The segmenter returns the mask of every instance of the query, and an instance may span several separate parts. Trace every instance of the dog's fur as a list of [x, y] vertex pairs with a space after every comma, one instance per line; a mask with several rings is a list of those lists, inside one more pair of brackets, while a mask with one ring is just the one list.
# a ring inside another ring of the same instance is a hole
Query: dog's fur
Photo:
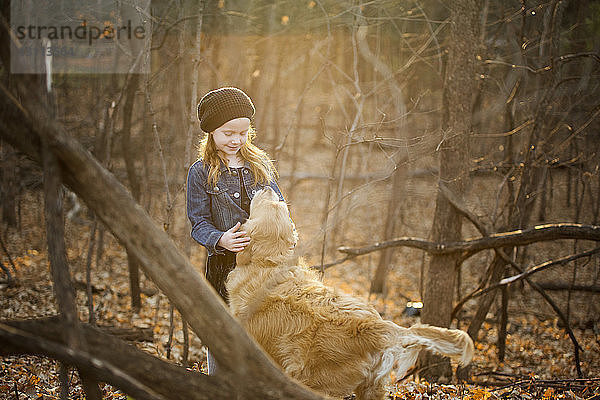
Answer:
[[316, 273], [308, 268], [293, 264], [293, 247], [297, 240], [296, 231], [285, 203], [280, 201], [273, 190], [266, 188], [256, 194], [251, 203], [250, 217], [241, 229], [247, 232], [251, 239], [249, 245], [237, 257], [237, 266], [230, 274], [226, 283], [232, 312], [264, 349], [289, 375], [319, 392], [338, 397], [356, 393], [357, 399], [382, 399], [385, 394], [383, 384], [393, 368], [401, 378], [415, 362], [420, 350], [427, 349], [459, 360], [461, 364], [469, 363], [473, 354], [473, 344], [466, 332], [421, 325], [403, 328], [390, 321], [383, 320], [374, 308], [357, 299], [337, 293], [321, 283]]

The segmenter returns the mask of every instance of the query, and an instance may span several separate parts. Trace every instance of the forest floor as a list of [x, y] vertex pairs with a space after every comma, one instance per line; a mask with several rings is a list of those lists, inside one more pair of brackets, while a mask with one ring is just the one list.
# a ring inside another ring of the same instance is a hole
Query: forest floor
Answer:
[[[390, 399], [547, 399], [554, 398], [591, 400], [600, 398], [600, 333], [597, 325], [575, 328], [575, 334], [584, 351], [581, 354], [581, 366], [585, 379], [576, 379], [573, 345], [555, 319], [542, 320], [532, 315], [525, 314], [512, 318], [509, 324], [505, 362], [499, 362], [496, 355], [496, 330], [492, 321], [485, 323], [476, 346], [476, 352], [471, 372], [473, 381], [468, 384], [429, 384], [410, 376], [390, 387]], [[115, 243], [109, 243], [105, 250], [103, 266], [93, 268], [91, 281], [95, 289], [94, 304], [98, 324], [132, 328], [151, 328], [154, 336], [152, 342], [138, 342], [134, 345], [166, 360], [170, 321], [169, 315], [170, 307], [166, 297], [157, 290], [151, 282], [143, 278], [142, 308], [137, 314], [131, 311], [125, 254]], [[18, 273], [19, 282], [17, 287], [0, 286], [0, 320], [23, 319], [54, 315], [56, 311], [46, 252], [33, 248], [12, 256]], [[0, 399], [59, 399], [58, 368], [56, 362], [36, 356], [0, 357]], [[327, 271], [325, 279], [328, 284], [348, 293], [368, 299], [385, 317], [405, 326], [418, 322], [418, 317], [407, 317], [404, 312], [406, 301], [394, 292], [394, 287], [402, 287], [403, 273], [392, 270], [389, 279], [390, 291], [385, 295], [367, 295], [368, 277], [364, 269], [355, 262], [348, 262]], [[86, 240], [79, 240], [79, 245], [69, 247], [68, 255], [75, 281], [85, 282]], [[205, 351], [198, 338], [191, 334], [188, 368], [201, 372], [205, 371]], [[182, 363], [183, 339], [181, 320], [175, 312], [175, 333], [169, 358], [176, 363]], [[88, 316], [85, 286], [81, 285], [77, 291], [80, 318], [85, 322]], [[84, 398], [75, 372], [71, 376], [70, 397], [74, 399]], [[106, 399], [128, 399], [121, 392], [105, 384], [103, 391]], [[19, 245], [9, 242], [9, 249], [19, 249]], [[13, 241], [19, 235], [11, 235]]]

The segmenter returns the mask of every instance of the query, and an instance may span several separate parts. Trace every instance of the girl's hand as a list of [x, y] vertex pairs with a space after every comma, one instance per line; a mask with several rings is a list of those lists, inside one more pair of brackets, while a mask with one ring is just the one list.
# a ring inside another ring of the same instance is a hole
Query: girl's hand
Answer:
[[245, 231], [238, 231], [241, 225], [239, 221], [236, 225], [231, 228], [224, 233], [219, 240], [217, 244], [223, 248], [233, 252], [241, 252], [247, 246], [250, 241], [250, 237], [246, 233]]

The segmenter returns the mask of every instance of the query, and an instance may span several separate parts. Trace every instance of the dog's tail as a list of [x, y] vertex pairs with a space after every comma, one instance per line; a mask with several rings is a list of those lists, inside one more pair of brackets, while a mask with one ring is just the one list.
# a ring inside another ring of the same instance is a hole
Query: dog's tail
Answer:
[[403, 377], [406, 373], [416, 362], [419, 352], [424, 349], [457, 360], [462, 365], [469, 364], [473, 356], [474, 350], [473, 342], [466, 332], [456, 329], [448, 329], [418, 324], [408, 328], [404, 328], [392, 323], [394, 332], [391, 346], [384, 350], [377, 374], [379, 378], [387, 375], [394, 368], [398, 377]]

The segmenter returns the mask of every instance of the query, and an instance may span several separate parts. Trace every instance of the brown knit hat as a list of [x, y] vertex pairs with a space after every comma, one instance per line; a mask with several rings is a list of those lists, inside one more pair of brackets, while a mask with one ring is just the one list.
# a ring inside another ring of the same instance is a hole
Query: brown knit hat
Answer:
[[224, 87], [209, 92], [203, 96], [198, 105], [197, 110], [197, 115], [200, 122], [201, 129], [205, 132], [211, 132], [218, 128], [225, 123], [236, 118], [246, 117], [252, 120], [255, 110], [252, 100], [240, 89], [233, 87]]

